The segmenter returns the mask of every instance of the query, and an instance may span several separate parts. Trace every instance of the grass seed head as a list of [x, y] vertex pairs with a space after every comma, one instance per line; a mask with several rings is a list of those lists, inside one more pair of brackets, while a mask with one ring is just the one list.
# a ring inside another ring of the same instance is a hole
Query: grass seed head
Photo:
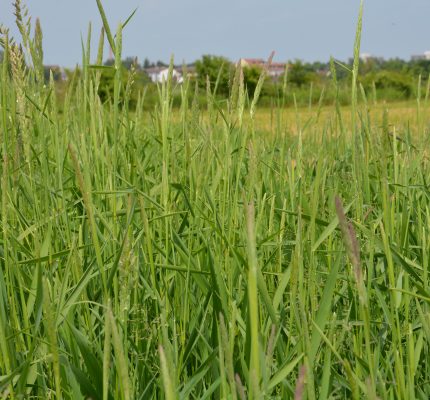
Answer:
[[348, 221], [346, 216], [344, 210], [341, 199], [336, 195], [335, 202], [336, 212], [339, 220], [339, 224], [342, 236], [343, 241], [345, 246], [348, 257], [352, 265], [357, 286], [359, 291], [359, 295], [362, 302], [366, 302], [366, 297], [363, 278], [360, 256], [360, 249], [356, 234], [352, 224]]

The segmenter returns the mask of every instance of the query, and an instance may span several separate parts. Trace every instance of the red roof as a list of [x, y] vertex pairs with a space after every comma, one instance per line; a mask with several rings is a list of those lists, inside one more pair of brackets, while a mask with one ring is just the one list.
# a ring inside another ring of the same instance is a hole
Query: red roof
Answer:
[[264, 60], [260, 58], [242, 58], [241, 60], [248, 64], [256, 65], [260, 65], [265, 64], [265, 60]]

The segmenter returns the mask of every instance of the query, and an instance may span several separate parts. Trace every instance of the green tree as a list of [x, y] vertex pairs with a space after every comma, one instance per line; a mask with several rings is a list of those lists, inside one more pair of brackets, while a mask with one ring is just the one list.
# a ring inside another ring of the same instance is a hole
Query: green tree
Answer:
[[195, 68], [196, 66], [196, 72], [198, 76], [198, 81], [201, 88], [205, 88], [206, 86], [207, 76], [213, 89], [216, 82], [219, 76], [217, 91], [217, 94], [228, 95], [229, 91], [229, 85], [230, 77], [233, 66], [229, 60], [220, 56], [204, 55], [201, 60], [196, 61]]
[[[100, 98], [103, 103], [114, 97], [114, 86], [115, 72], [114, 68], [108, 69], [103, 70], [101, 74], [99, 87], [98, 92]], [[127, 81], [127, 72], [123, 67], [121, 70], [121, 79], [123, 87]]]
[[244, 82], [245, 86], [247, 89], [249, 96], [252, 98], [254, 94], [258, 81], [263, 71], [262, 67], [256, 66], [247, 66], [243, 68]]
[[138, 62], [137, 57], [128, 57], [123, 60], [122, 59], [122, 64], [125, 69], [130, 70], [133, 64], [136, 70], [140, 70], [141, 69], [141, 65]]
[[412, 75], [416, 77], [419, 75], [426, 77], [430, 74], [430, 60], [422, 59], [424, 60], [414, 60], [409, 63], [409, 67]]
[[288, 78], [289, 82], [299, 87], [303, 86], [309, 83], [313, 80], [314, 73], [312, 72], [312, 68], [308, 65], [297, 59], [294, 63], [291, 63], [288, 69]]
[[150, 60], [146, 57], [144, 60], [143, 64], [143, 68], [149, 68], [154, 65], [152, 64], [151, 64]]
[[105, 67], [106, 66], [111, 66], [115, 65], [115, 60], [112, 58], [110, 58], [108, 59], [104, 62]]
[[49, 67], [50, 66], [44, 66], [44, 76], [45, 82], [49, 82], [50, 76], [52, 72], [53, 79], [57, 82], [62, 80], [62, 75], [61, 68], [57, 66], [53, 66]]
[[376, 89], [381, 92], [385, 92], [388, 98], [394, 99], [397, 98], [409, 98], [413, 92], [413, 77], [409, 74], [394, 71], [382, 70], [383, 71], [374, 72], [366, 75], [363, 81], [364, 87], [370, 88], [374, 83]]
[[[134, 109], [137, 102], [139, 92], [143, 91], [146, 86], [152, 88], [154, 85], [145, 71], [141, 69], [137, 69], [134, 71], [133, 84], [128, 103], [129, 109]], [[110, 69], [104, 69], [102, 72], [98, 92], [100, 98], [103, 103], [113, 99], [114, 95], [114, 86], [115, 72], [114, 67]], [[120, 98], [120, 103], [124, 105], [124, 91], [127, 85], [129, 78], [131, 72], [122, 65], [121, 72], [121, 86], [122, 88]]]
[[403, 60], [398, 58], [393, 58], [395, 59], [390, 59], [383, 62], [380, 68], [380, 70], [385, 70], [401, 72], [405, 72], [408, 68], [408, 64], [407, 62]]

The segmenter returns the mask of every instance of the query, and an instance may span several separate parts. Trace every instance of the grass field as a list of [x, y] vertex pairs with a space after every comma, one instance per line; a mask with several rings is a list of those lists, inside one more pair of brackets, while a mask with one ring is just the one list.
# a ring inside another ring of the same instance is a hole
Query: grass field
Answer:
[[[338, 130], [338, 115], [335, 108], [326, 106], [319, 108], [314, 106], [310, 108], [305, 108], [301, 107], [296, 110], [294, 107], [279, 108], [275, 106], [272, 108], [264, 108], [259, 110], [255, 120], [255, 124], [257, 131], [274, 133], [278, 130], [285, 130], [296, 135], [299, 130], [302, 130], [302, 134], [312, 133], [317, 125], [317, 130], [325, 127], [334, 131]], [[421, 135], [425, 124], [429, 127], [430, 113], [430, 103], [423, 101], [420, 105], [420, 113], [417, 112], [417, 101], [410, 101], [406, 102], [379, 102], [375, 104], [365, 105], [363, 104], [359, 111], [363, 115], [370, 117], [372, 125], [381, 128], [384, 124], [384, 118], [388, 118], [390, 130], [396, 129], [399, 135], [409, 131], [416, 135]], [[349, 128], [351, 121], [351, 108], [343, 106], [339, 108], [343, 119]]]
[[[45, 86], [42, 79], [40, 32], [32, 39], [23, 28], [24, 48], [29, 50], [28, 67], [24, 67], [22, 52], [5, 37], [5, 59], [1, 67], [0, 104], [1, 182], [0, 246], [0, 397], [7, 399], [208, 399], [363, 399], [430, 399], [430, 294], [429, 279], [430, 225], [429, 105], [421, 98], [414, 104], [374, 104], [366, 101], [355, 81], [358, 65], [359, 33], [355, 44], [356, 62], [352, 73], [351, 108], [286, 109], [279, 97], [274, 108], [257, 110], [258, 87], [254, 99], [247, 99], [238, 70], [230, 98], [220, 101], [208, 90], [208, 108], [187, 100], [194, 88], [186, 81], [181, 88], [184, 100], [179, 111], [171, 108], [172, 81], [159, 85], [159, 105], [149, 114], [142, 109], [143, 96], [132, 113], [127, 107], [128, 86], [123, 88], [117, 72], [114, 99], [102, 105], [97, 94], [102, 53], [92, 63], [88, 43], [83, 56], [83, 74], [70, 86], [59, 114], [53, 81]], [[105, 22], [106, 36], [116, 54], [116, 72], [121, 61], [121, 29], [114, 38]]]

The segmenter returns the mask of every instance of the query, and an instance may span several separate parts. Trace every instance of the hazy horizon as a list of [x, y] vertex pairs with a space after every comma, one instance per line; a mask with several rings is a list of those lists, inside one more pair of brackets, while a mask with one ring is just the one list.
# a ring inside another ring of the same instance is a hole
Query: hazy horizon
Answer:
[[[308, 62], [318, 61], [325, 62], [332, 56], [343, 61], [352, 57], [359, 1], [331, 0], [323, 3], [317, 0], [291, 0], [288, 4], [281, 0], [267, 0], [263, 3], [257, 0], [209, 1], [183, 0], [179, 2], [172, 0], [125, 0], [119, 3], [114, 0], [103, 1], [107, 16], [113, 30], [137, 8], [137, 12], [124, 31], [123, 57], [137, 57], [141, 63], [146, 58], [153, 62], [160, 61], [167, 62], [173, 53], [176, 63], [191, 63], [205, 54], [221, 55], [233, 60], [241, 58], [267, 58], [272, 50], [276, 52], [275, 61], [283, 61], [299, 59]], [[430, 13], [430, 0], [414, 0], [407, 3], [403, 0], [377, 0], [372, 3], [365, 1], [361, 52], [384, 58], [398, 58], [409, 60], [412, 55], [421, 54], [430, 49], [430, 27], [427, 22], [427, 17]], [[92, 22], [93, 55], [95, 55], [101, 23], [95, 1], [77, 0], [72, 3], [61, 0], [36, 0], [27, 2], [32, 19], [40, 18], [44, 35], [44, 63], [71, 67], [81, 62], [81, 37], [85, 42], [88, 29], [88, 22]], [[18, 39], [19, 35], [14, 22], [13, 7], [9, 0], [0, 0], [0, 23], [11, 29], [11, 34]], [[110, 55], [106, 45], [105, 60]]]

